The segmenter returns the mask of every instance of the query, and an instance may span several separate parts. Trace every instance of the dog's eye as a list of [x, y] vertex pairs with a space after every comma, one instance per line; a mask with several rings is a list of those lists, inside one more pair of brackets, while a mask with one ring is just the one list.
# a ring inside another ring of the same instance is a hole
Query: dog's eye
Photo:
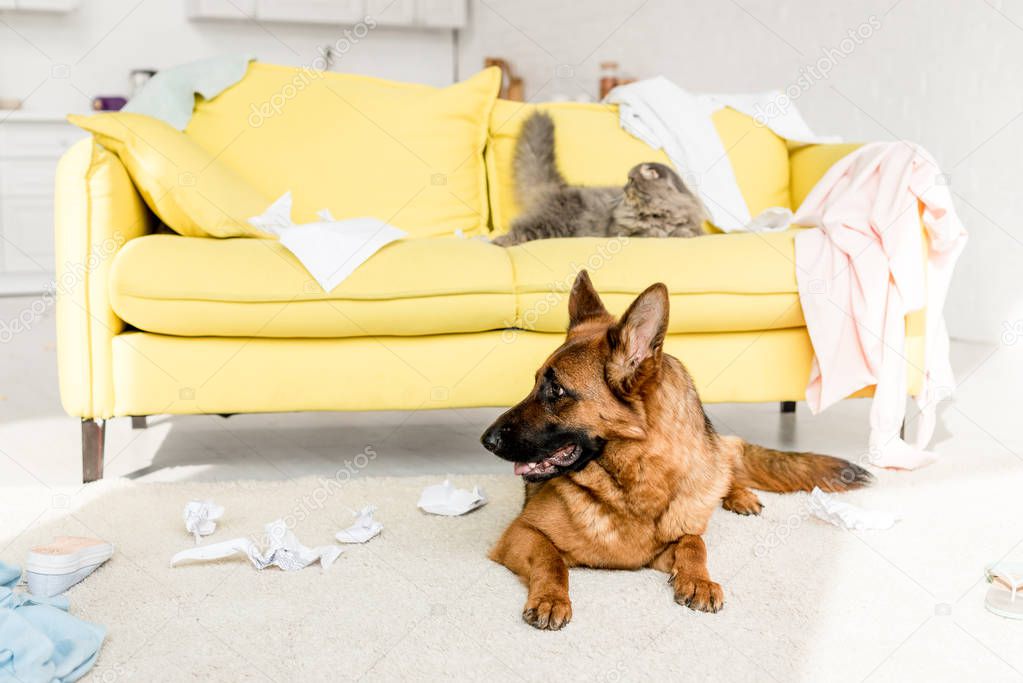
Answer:
[[555, 382], [550, 382], [547, 389], [549, 396], [553, 399], [558, 399], [564, 397], [566, 394], [566, 390], [559, 384]]

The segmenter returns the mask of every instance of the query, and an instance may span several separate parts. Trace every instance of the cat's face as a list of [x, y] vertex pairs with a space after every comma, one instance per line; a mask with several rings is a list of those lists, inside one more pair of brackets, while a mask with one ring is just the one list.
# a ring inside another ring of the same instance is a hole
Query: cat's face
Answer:
[[687, 188], [679, 175], [672, 168], [660, 163], [648, 162], [636, 165], [630, 170], [624, 190], [624, 200], [616, 212], [619, 230], [629, 234], [648, 236], [692, 236], [680, 234], [679, 229], [690, 225], [694, 234], [701, 234], [700, 226], [705, 218], [705, 212], [696, 196]]
[[625, 192], [631, 200], [647, 202], [661, 200], [670, 201], [679, 194], [691, 195], [679, 175], [672, 169], [664, 164], [653, 162], [637, 164], [629, 172]]

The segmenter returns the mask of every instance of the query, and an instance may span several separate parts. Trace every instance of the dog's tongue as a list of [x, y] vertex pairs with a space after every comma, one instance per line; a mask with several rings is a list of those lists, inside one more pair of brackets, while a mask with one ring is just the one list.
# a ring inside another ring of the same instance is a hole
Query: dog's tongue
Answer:
[[524, 474], [528, 472], [530, 468], [529, 463], [521, 462], [515, 462], [514, 465], [514, 474], [518, 476]]

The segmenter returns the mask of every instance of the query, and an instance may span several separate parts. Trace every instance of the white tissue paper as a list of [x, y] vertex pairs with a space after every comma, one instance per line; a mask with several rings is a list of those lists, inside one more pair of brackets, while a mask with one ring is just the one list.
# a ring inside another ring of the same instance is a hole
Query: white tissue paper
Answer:
[[292, 198], [289, 190], [277, 200], [262, 214], [248, 219], [249, 223], [259, 229], [278, 236], [281, 244], [293, 254], [326, 292], [330, 292], [356, 269], [384, 246], [406, 236], [406, 232], [375, 218], [366, 217], [337, 221], [326, 208], [316, 213], [322, 221], [296, 225], [291, 220]]
[[823, 492], [819, 487], [815, 487], [810, 494], [808, 505], [811, 514], [833, 525], [853, 530], [883, 530], [891, 528], [899, 519], [897, 515], [882, 511], [867, 510], [839, 500], [834, 495]]
[[240, 553], [245, 555], [259, 571], [270, 566], [276, 566], [285, 571], [299, 570], [319, 560], [323, 570], [328, 569], [343, 551], [341, 547], [336, 545], [329, 545], [310, 548], [302, 545], [283, 520], [277, 520], [265, 526], [265, 543], [267, 548], [264, 552], [255, 542], [248, 538], [239, 538], [182, 551], [173, 556], [170, 563], [172, 567], [183, 561], [190, 560], [207, 561], [220, 559]]
[[216, 528], [215, 520], [220, 519], [224, 512], [224, 508], [210, 500], [205, 501], [191, 501], [186, 504], [183, 511], [183, 517], [186, 529], [189, 533], [193, 534], [196, 544], [200, 542], [200, 537], [212, 534]]
[[423, 511], [433, 514], [449, 516], [458, 516], [479, 508], [488, 502], [485, 492], [477, 486], [471, 492], [464, 489], [456, 489], [448, 479], [441, 484], [424, 487], [417, 505]]
[[794, 214], [790, 209], [783, 207], [771, 207], [764, 210], [750, 221], [745, 227], [746, 231], [753, 232], [776, 232], [788, 229], [791, 225], [794, 218]]
[[383, 524], [372, 517], [376, 510], [375, 506], [366, 506], [359, 511], [354, 513], [356, 520], [354, 524], [348, 528], [337, 533], [335, 537], [339, 542], [346, 543], [363, 543], [380, 534], [383, 528]]

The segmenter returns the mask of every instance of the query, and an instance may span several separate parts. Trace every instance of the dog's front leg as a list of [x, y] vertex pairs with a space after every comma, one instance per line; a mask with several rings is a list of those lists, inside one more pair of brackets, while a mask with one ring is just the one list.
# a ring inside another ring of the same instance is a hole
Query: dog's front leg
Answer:
[[723, 607], [724, 601], [722, 587], [710, 579], [706, 563], [707, 557], [705, 544], [701, 536], [688, 534], [682, 536], [674, 545], [674, 559], [670, 580], [673, 586], [675, 601], [698, 611], [717, 612]]
[[572, 613], [568, 592], [568, 568], [559, 551], [546, 536], [520, 520], [516, 520], [504, 533], [490, 554], [491, 559], [504, 565], [521, 578], [528, 586], [528, 596], [522, 614], [523, 620], [539, 629], [557, 630], [569, 623]]

